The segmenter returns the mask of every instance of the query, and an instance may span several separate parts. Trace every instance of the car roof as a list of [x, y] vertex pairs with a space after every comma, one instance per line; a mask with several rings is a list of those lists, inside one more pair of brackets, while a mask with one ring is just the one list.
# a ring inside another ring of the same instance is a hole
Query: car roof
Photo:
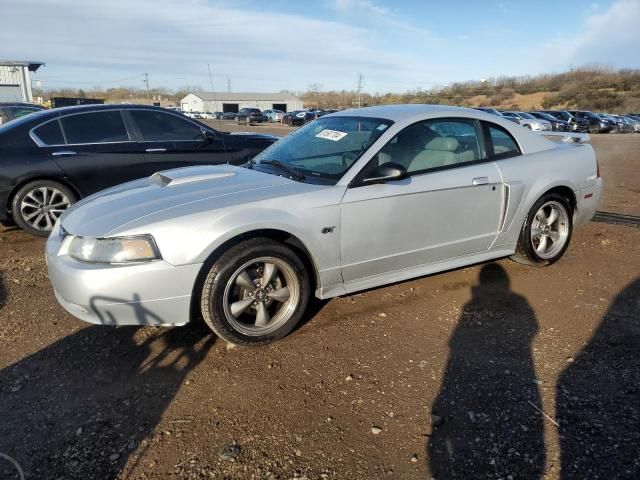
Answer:
[[41, 109], [45, 109], [46, 107], [36, 104], [28, 102], [0, 102], [0, 107], [4, 107], [19, 106], [24, 107], [28, 106], [29, 107], [33, 107]]
[[78, 112], [121, 109], [151, 109], [165, 112], [170, 109], [162, 107], [150, 105], [136, 104], [87, 104], [83, 105], [78, 105], [59, 107], [51, 110], [58, 112], [62, 115], [71, 112], [77, 113]]
[[441, 105], [419, 104], [402, 104], [398, 105], [385, 105], [369, 107], [349, 109], [331, 114], [333, 116], [354, 116], [378, 118], [383, 118], [395, 121], [399, 121], [411, 116], [423, 115], [442, 116], [450, 115], [455, 116], [463, 112], [467, 113], [472, 112], [477, 113], [478, 111], [469, 108]]

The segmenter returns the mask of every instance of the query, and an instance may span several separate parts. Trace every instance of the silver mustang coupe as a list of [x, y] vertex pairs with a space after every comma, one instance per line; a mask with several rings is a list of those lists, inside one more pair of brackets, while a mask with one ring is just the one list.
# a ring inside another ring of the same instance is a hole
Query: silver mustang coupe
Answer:
[[591, 219], [600, 198], [602, 183], [593, 149], [588, 143], [555, 142], [504, 119], [472, 109], [422, 105], [398, 105], [349, 110], [321, 117], [273, 144], [244, 166], [197, 166], [166, 171], [92, 195], [69, 209], [57, 223], [47, 243], [48, 272], [59, 303], [74, 316], [92, 323], [118, 325], [182, 325], [199, 316], [220, 336], [232, 343], [247, 345], [265, 344], [287, 335], [301, 319], [311, 295], [324, 299], [505, 256], [532, 266], [547, 266], [558, 260], [568, 248], [573, 229]]

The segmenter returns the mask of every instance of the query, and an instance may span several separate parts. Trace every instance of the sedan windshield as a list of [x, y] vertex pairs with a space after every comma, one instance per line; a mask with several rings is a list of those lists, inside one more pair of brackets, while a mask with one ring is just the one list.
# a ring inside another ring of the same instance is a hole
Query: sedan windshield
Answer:
[[364, 117], [355, 117], [337, 116], [335, 117], [323, 117], [308, 124], [275, 143], [259, 154], [254, 160], [253, 164], [256, 169], [270, 173], [282, 175], [284, 170], [282, 165], [298, 173], [298, 178], [312, 183], [335, 184], [344, 174], [393, 122], [388, 120]]
[[527, 119], [531, 119], [535, 120], [537, 118], [532, 115], [528, 113], [524, 112], [518, 112], [518, 115], [522, 118]]

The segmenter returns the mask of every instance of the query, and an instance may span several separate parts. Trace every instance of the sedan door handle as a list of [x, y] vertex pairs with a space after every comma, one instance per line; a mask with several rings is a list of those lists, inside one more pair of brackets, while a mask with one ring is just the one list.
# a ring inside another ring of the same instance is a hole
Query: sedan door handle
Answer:
[[487, 177], [477, 177], [472, 180], [472, 185], [476, 186], [479, 185], [485, 185], [489, 184], [489, 178]]
[[64, 157], [73, 156], [77, 155], [77, 152], [68, 150], [64, 150], [66, 151], [58, 151], [52, 152], [52, 156], [59, 157]]
[[157, 153], [166, 152], [166, 148], [149, 148], [145, 150], [148, 153]]

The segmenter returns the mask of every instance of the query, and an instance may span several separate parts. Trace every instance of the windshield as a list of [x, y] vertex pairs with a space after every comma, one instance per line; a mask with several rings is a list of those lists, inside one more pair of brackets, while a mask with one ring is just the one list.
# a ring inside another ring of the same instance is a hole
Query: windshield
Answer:
[[533, 119], [535, 120], [537, 118], [532, 115], [528, 113], [524, 112], [518, 112], [518, 115], [522, 118], [529, 119]]
[[281, 174], [283, 172], [267, 162], [275, 160], [297, 172], [310, 182], [334, 185], [344, 174], [393, 122], [388, 120], [374, 118], [338, 116], [334, 117], [324, 117], [309, 123], [270, 146], [254, 158], [254, 168], [271, 173]]

